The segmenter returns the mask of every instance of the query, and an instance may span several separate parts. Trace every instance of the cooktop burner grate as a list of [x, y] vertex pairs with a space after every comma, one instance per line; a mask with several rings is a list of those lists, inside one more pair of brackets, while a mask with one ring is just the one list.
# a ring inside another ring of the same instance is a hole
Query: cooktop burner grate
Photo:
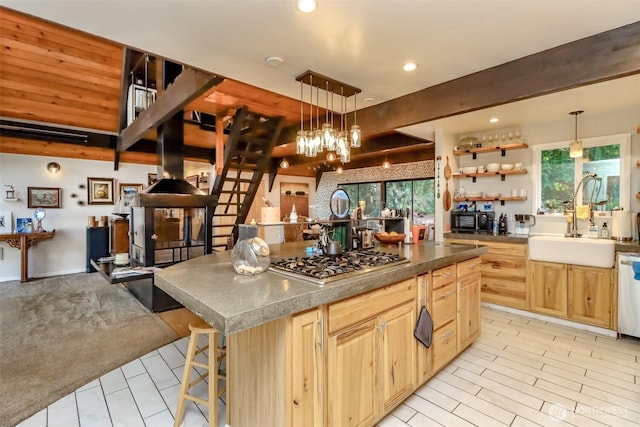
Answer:
[[408, 261], [405, 257], [395, 254], [382, 252], [362, 250], [353, 250], [335, 256], [319, 255], [308, 257], [293, 257], [271, 262], [270, 271], [305, 280], [311, 281], [317, 284], [324, 284], [331, 281], [345, 278], [350, 275], [361, 274], [396, 265]]

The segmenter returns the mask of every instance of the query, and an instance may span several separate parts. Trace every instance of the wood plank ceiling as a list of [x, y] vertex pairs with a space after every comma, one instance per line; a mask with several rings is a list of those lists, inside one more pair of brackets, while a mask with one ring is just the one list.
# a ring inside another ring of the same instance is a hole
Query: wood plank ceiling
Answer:
[[[119, 127], [125, 48], [113, 42], [0, 7], [0, 115], [4, 120], [0, 140], [0, 152], [113, 161]], [[235, 110], [244, 105], [252, 112], [267, 116], [284, 116], [286, 127], [300, 126], [300, 101], [227, 78], [185, 107], [185, 118], [191, 118], [191, 110], [212, 115], [232, 116]], [[202, 156], [203, 150], [185, 150], [185, 160], [213, 162], [216, 136], [215, 132], [190, 121], [185, 121], [184, 146], [211, 150], [211, 155]], [[121, 153], [119, 161], [156, 165], [158, 160], [155, 151], [156, 132], [151, 130], [144, 136], [144, 141]], [[70, 143], [63, 142], [65, 137], [42, 136], [37, 132], [14, 132], [8, 128], [21, 127], [21, 123], [52, 126], [46, 130], [88, 131], [89, 136]], [[318, 169], [329, 170], [329, 165], [321, 166], [324, 159], [320, 158], [287, 170], [287, 174], [307, 176], [315, 176]], [[294, 158], [295, 144], [282, 144], [274, 150], [274, 166], [284, 157]], [[433, 158], [433, 146], [425, 141], [399, 136], [399, 145], [421, 143], [426, 149], [420, 157]], [[387, 156], [407, 157], [407, 161], [415, 161], [416, 157], [403, 154], [403, 149], [394, 155], [395, 146], [386, 143]], [[357, 162], [358, 166], [382, 163], [378, 159]], [[305, 120], [309, 120], [309, 111], [305, 109]]]
[[[114, 160], [122, 105], [123, 69], [127, 63], [124, 47], [88, 34], [37, 19], [0, 7], [0, 117], [0, 152], [107, 160]], [[427, 141], [397, 134], [393, 130], [401, 127], [568, 89], [640, 73], [640, 21], [625, 26], [569, 43], [376, 105], [358, 111], [358, 122], [363, 130], [363, 148], [352, 151], [352, 161], [345, 168], [378, 165], [385, 159], [398, 163], [433, 158], [434, 146]], [[285, 174], [315, 176], [336, 166], [321, 157], [310, 159], [295, 155], [294, 137], [300, 122], [300, 101], [229, 79], [225, 79], [184, 107], [186, 118], [193, 110], [213, 116], [231, 116], [236, 109], [245, 104], [254, 113], [267, 116], [280, 115], [286, 119], [279, 148], [274, 149], [272, 167], [276, 169], [280, 158], [287, 157], [292, 165]], [[208, 128], [186, 120], [184, 133], [185, 159], [213, 162], [216, 134]], [[14, 126], [24, 121], [48, 124], [58, 130], [62, 127], [81, 128], [88, 136], [73, 143], [63, 143], [64, 138], [44, 137], [36, 132], [28, 134], [8, 130], [7, 124]], [[128, 150], [121, 153], [119, 161], [157, 165], [155, 129]], [[309, 120], [309, 110], [305, 109], [305, 120]]]

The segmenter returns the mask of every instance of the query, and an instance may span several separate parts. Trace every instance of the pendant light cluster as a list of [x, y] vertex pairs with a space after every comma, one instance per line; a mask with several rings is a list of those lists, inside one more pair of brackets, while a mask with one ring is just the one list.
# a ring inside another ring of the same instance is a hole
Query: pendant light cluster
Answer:
[[[326, 150], [328, 152], [327, 159], [339, 157], [342, 163], [350, 162], [351, 148], [357, 148], [361, 146], [361, 131], [356, 122], [356, 114], [354, 109], [354, 122], [349, 131], [345, 113], [347, 100], [351, 96], [356, 96], [361, 90], [321, 75], [312, 71], [308, 71], [295, 78], [301, 85], [300, 99], [301, 117], [300, 129], [296, 137], [296, 153], [310, 157], [314, 157]], [[320, 90], [324, 90], [325, 98], [325, 112], [324, 123], [320, 126]], [[339, 123], [334, 123], [334, 95], [338, 95], [340, 103], [339, 108]], [[310, 118], [308, 129], [305, 129], [304, 120], [304, 108], [308, 105]], [[309, 103], [305, 104], [305, 85], [309, 86]], [[316, 89], [315, 102], [314, 107], [314, 88]], [[315, 110], [315, 127], [314, 124], [314, 108]]]

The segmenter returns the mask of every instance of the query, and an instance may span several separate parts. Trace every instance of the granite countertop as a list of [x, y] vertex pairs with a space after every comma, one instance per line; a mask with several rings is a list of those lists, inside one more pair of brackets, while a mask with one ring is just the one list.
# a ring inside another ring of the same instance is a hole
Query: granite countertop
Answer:
[[[420, 245], [376, 246], [377, 251], [397, 253], [407, 258], [410, 262], [364, 274], [333, 281], [321, 286], [305, 280], [292, 278], [268, 271], [254, 276], [236, 275], [231, 264], [230, 250], [200, 257], [171, 266], [156, 273], [154, 284], [227, 336], [279, 318], [395, 283], [425, 272], [484, 254], [488, 248], [431, 241]], [[293, 256], [305, 256], [305, 249], [310, 242], [292, 242], [281, 244], [270, 245], [272, 260]]]
[[507, 243], [526, 244], [528, 243], [528, 236], [524, 235], [514, 235], [510, 234], [506, 235], [496, 235], [484, 233], [485, 234], [463, 233], [444, 233], [444, 238], [471, 240], [497, 242]]
[[[501, 242], [506, 243], [527, 244], [529, 236], [521, 235], [500, 235], [484, 234], [462, 233], [444, 233], [444, 238], [461, 239], [473, 241], [475, 240], [480, 241]], [[640, 240], [633, 240], [631, 241], [615, 241], [615, 251], [620, 252], [640, 252]]]

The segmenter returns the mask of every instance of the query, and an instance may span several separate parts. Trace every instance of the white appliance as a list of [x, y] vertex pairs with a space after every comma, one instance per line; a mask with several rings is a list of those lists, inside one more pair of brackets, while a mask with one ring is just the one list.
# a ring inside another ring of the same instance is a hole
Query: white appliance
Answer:
[[634, 253], [618, 255], [618, 333], [632, 336], [640, 338], [640, 272], [637, 279], [634, 271], [634, 263], [636, 263], [636, 270], [640, 271], [640, 254]]
[[279, 244], [285, 242], [284, 233], [284, 227], [282, 222], [278, 223], [265, 225], [261, 228], [264, 230], [264, 235], [263, 240], [268, 244]]

